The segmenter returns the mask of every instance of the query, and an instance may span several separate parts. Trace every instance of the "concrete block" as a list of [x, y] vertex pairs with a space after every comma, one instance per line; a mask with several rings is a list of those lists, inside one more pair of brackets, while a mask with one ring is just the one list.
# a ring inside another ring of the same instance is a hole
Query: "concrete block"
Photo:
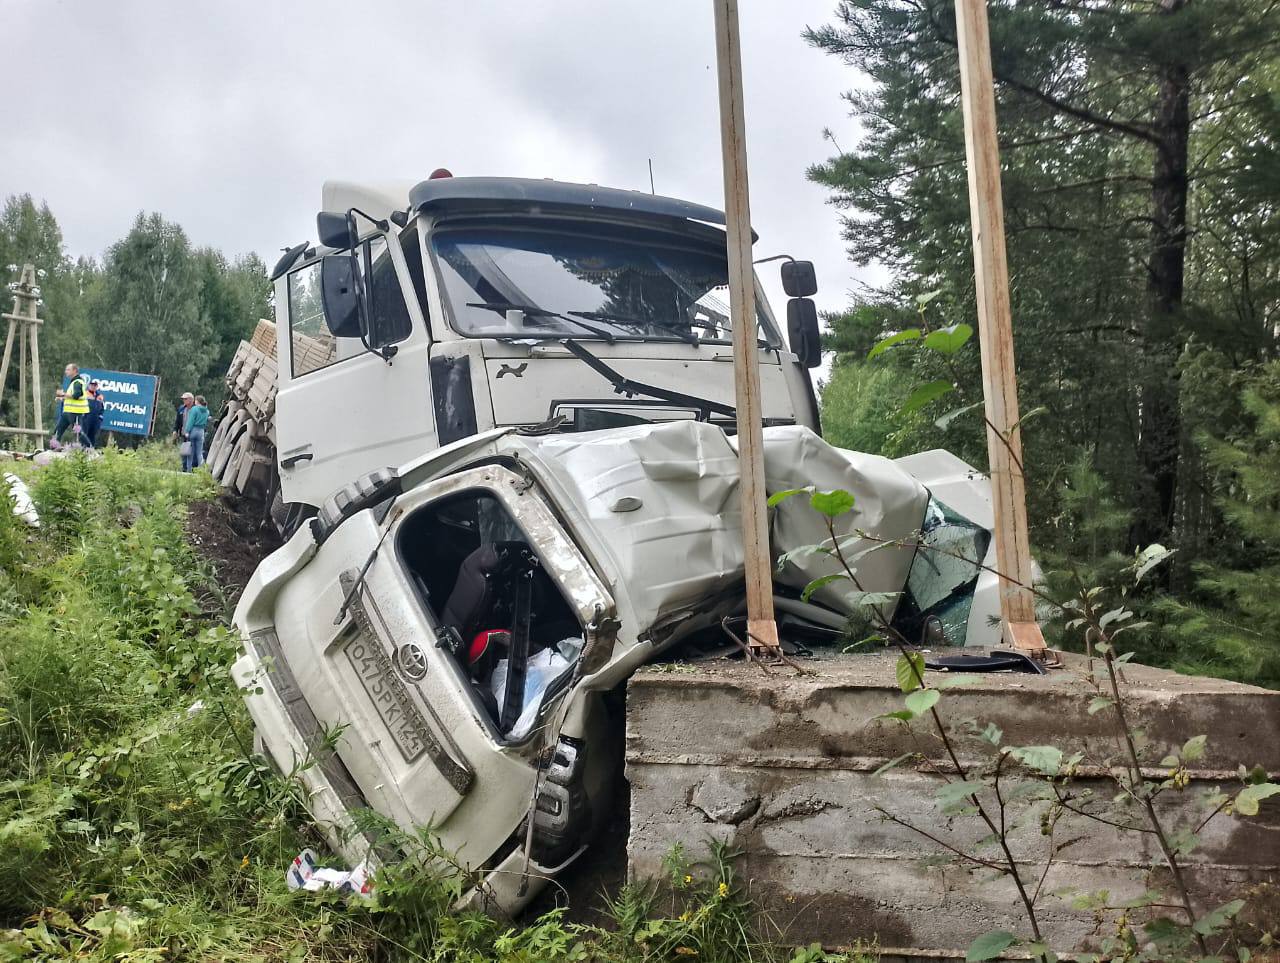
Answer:
[[[632, 805], [627, 867], [632, 878], [663, 878], [662, 859], [677, 842], [694, 855], [713, 837], [743, 851], [737, 870], [789, 941], [837, 945], [874, 939], [893, 953], [963, 956], [970, 940], [992, 928], [1029, 932], [1012, 881], [989, 869], [948, 862], [940, 842], [990, 857], [987, 829], [976, 818], [945, 816], [934, 798], [947, 765], [942, 742], [921, 719], [908, 726], [875, 717], [901, 707], [892, 653], [815, 660], [812, 676], [727, 662], [653, 667], [634, 675], [628, 689], [626, 758]], [[1280, 692], [1130, 665], [1124, 667], [1126, 708], [1148, 736], [1150, 765], [1194, 735], [1207, 734], [1208, 748], [1185, 791], [1164, 793], [1157, 802], [1168, 826], [1182, 824], [1203, 812], [1200, 801], [1211, 789], [1236, 787], [1239, 765], [1280, 772]], [[971, 769], [991, 762], [993, 749], [976, 734], [988, 722], [1002, 728], [1004, 745], [1045, 745], [1086, 754], [1073, 790], [1114, 795], [1106, 769], [1120, 758], [1106, 710], [1090, 716], [1086, 709], [1098, 691], [1084, 658], [1067, 656], [1067, 666], [1047, 676], [989, 675], [946, 693], [941, 707], [962, 766]], [[1158, 846], [1152, 837], [1067, 814], [1054, 827], [1052, 840], [1073, 840], [1047, 871], [1038, 910], [1042, 925], [1058, 949], [1084, 948], [1098, 940], [1094, 915], [1071, 907], [1072, 895], [1106, 889], [1116, 901], [1165, 885]], [[1266, 803], [1257, 818], [1218, 817], [1204, 830], [1200, 847], [1185, 860], [1197, 900], [1205, 910], [1242, 894], [1248, 887], [1280, 877], [1280, 805]], [[1038, 878], [1049, 840], [1042, 830], [1039, 806], [1011, 807], [1020, 820], [1009, 835], [1012, 852]], [[884, 763], [906, 752], [922, 752], [924, 760], [875, 776]]]

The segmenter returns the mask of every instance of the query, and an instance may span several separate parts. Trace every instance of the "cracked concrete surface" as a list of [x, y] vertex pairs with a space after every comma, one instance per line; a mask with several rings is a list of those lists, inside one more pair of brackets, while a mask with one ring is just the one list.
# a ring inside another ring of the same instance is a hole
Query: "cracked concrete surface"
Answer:
[[[631, 877], [661, 878], [661, 861], [675, 843], [698, 855], [710, 836], [744, 852], [737, 868], [754, 895], [794, 942], [878, 939], [881, 946], [963, 955], [970, 940], [991, 928], [1026, 929], [1015, 893], [1007, 878], [939, 860], [940, 847], [911, 829], [882, 817], [883, 810], [960, 848], [978, 846], [987, 831], [972, 819], [945, 817], [935, 804], [941, 744], [927, 732], [874, 718], [901, 705], [893, 674], [893, 654], [816, 660], [814, 676], [798, 677], [732, 663], [708, 663], [686, 672], [643, 671], [632, 679], [628, 691], [627, 773], [632, 789], [628, 869]], [[1205, 791], [1232, 782], [1239, 764], [1280, 772], [1280, 692], [1127, 665], [1127, 701], [1151, 740], [1153, 761], [1195, 734], [1209, 734], [1209, 748], [1187, 792], [1161, 796], [1161, 807], [1171, 821], [1183, 816]], [[1004, 730], [1006, 745], [1054, 744], [1067, 751], [1080, 747], [1102, 766], [1116, 751], [1104, 718], [1086, 712], [1094, 694], [1083, 659], [1069, 657], [1067, 668], [1048, 677], [996, 675], [948, 692], [942, 702], [964, 764], [978, 764], [990, 750], [960, 719], [993, 722]], [[1045, 877], [1041, 922], [1060, 947], [1087, 944], [1096, 937], [1092, 915], [1072, 908], [1070, 894], [1108, 888], [1117, 901], [1161, 884], [1158, 851], [1150, 837], [1068, 817], [1059, 824], [1056, 839], [1074, 839]], [[1206, 907], [1224, 902], [1252, 883], [1280, 878], [1280, 806], [1265, 806], [1259, 819], [1218, 818], [1187, 861], [1197, 895]], [[1045, 843], [1037, 815], [1031, 813], [1009, 836], [1016, 857], [1041, 870]], [[874, 775], [884, 762], [918, 749], [927, 761]], [[1085, 770], [1076, 787], [1112, 792], [1097, 768]]]

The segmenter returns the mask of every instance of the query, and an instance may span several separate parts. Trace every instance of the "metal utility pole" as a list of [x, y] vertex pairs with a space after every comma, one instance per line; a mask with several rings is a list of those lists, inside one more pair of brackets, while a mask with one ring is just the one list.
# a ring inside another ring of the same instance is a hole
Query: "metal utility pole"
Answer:
[[[18, 423], [17, 427], [0, 425], [0, 433], [12, 433], [37, 437], [36, 448], [42, 448], [44, 435], [38, 334], [43, 322], [37, 316], [40, 289], [36, 283], [36, 271], [33, 264], [23, 264], [19, 281], [9, 286], [14, 295], [13, 311], [0, 316], [9, 321], [3, 359], [0, 363], [0, 400], [2, 402], [16, 334], [19, 342], [19, 376]], [[30, 368], [30, 392], [35, 428], [27, 427], [28, 385], [28, 367]], [[28, 366], [28, 348], [31, 362]]]
[[732, 326], [738, 447], [741, 479], [740, 492], [744, 542], [749, 645], [756, 650], [777, 650], [778, 640], [773, 601], [764, 466], [756, 316], [751, 255], [751, 235], [740, 40], [736, 0], [714, 0], [725, 197], [730, 313]]
[[1047, 649], [1036, 618], [1031, 587], [1033, 577], [1027, 519], [1004, 228], [999, 153], [986, 0], [956, 0], [956, 16], [979, 328], [996, 546], [997, 567], [1002, 574], [1000, 596], [1005, 642], [1043, 659]]

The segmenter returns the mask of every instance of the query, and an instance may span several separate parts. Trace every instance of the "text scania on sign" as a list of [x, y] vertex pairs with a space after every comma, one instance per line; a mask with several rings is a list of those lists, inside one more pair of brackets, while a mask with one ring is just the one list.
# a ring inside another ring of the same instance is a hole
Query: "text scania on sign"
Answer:
[[137, 381], [123, 381], [112, 379], [98, 378], [100, 390], [107, 392], [134, 395], [140, 394], [140, 387]]
[[[153, 375], [81, 367], [80, 375], [87, 382], [97, 381], [104, 407], [101, 432], [111, 431], [130, 434], [149, 435], [153, 426], [160, 379]], [[64, 379], [63, 388], [67, 386], [69, 379]]]

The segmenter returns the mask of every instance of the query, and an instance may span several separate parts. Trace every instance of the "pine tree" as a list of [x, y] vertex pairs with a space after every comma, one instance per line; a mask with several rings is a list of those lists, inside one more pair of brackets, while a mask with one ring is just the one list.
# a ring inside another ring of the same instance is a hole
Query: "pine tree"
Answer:
[[1207, 464], [1216, 475], [1216, 502], [1229, 527], [1221, 561], [1197, 560], [1190, 565], [1197, 581], [1190, 602], [1167, 600], [1159, 608], [1164, 621], [1160, 640], [1176, 667], [1191, 671], [1215, 674], [1280, 689], [1280, 559], [1280, 361], [1274, 361], [1236, 377], [1243, 417], [1233, 424], [1219, 424], [1217, 435], [1204, 432], [1197, 439]]
[[[1178, 359], [1191, 341], [1242, 344], [1235, 318], [1251, 317], [1247, 350], [1256, 355], [1276, 348], [1275, 318], [1268, 328], [1266, 292], [1274, 291], [1277, 183], [1277, 123], [1274, 74], [1280, 3], [1264, 0], [990, 0], [1018, 359], [1025, 407], [1045, 405], [1054, 413], [1026, 437], [1032, 476], [1056, 477], [1084, 450], [1137, 512], [1132, 542], [1167, 539], [1177, 525], [1179, 454], [1187, 440], [1178, 405]], [[895, 272], [888, 299], [906, 303], [920, 290], [941, 289], [953, 320], [973, 321], [972, 277], [953, 0], [859, 0], [838, 4], [836, 25], [809, 31], [811, 42], [864, 72], [872, 86], [848, 97], [863, 134], [856, 148], [810, 170], [845, 213], [845, 234], [854, 260], [883, 262]]]

